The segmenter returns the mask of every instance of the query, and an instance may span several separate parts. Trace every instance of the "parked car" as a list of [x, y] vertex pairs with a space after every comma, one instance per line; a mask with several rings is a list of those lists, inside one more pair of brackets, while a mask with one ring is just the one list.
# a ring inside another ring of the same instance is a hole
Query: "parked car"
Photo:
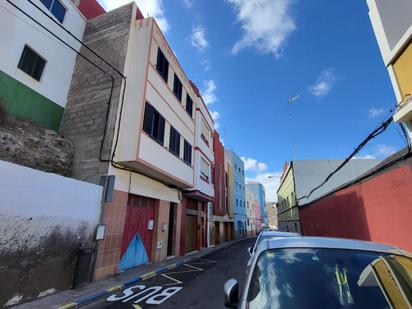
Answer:
[[260, 243], [261, 242], [265, 239], [272, 237], [292, 237], [301, 236], [301, 234], [297, 233], [285, 232], [269, 230], [265, 230], [260, 233], [259, 234], [257, 238], [253, 247], [249, 247], [248, 250], [250, 256], [252, 256], [255, 251]]
[[251, 262], [254, 254], [258, 247], [262, 242], [264, 240], [273, 237], [293, 237], [302, 236], [298, 233], [283, 232], [279, 231], [268, 230], [266, 231], [262, 231], [258, 236], [253, 247], [250, 247], [247, 249], [250, 256], [249, 260], [248, 261], [246, 269], [246, 274], [250, 266]]
[[393, 246], [363, 241], [333, 238], [311, 237], [285, 237], [283, 238], [270, 238], [263, 241], [253, 256], [250, 270], [247, 275], [243, 292], [240, 296], [238, 282], [234, 279], [228, 280], [225, 284], [224, 288], [225, 306], [235, 308], [372, 308], [376, 309], [385, 308], [412, 308], [412, 254]]

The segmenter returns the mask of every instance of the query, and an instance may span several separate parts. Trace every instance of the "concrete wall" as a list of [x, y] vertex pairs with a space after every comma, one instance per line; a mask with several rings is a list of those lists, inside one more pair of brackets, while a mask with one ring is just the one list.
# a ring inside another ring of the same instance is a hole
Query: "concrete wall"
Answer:
[[95, 185], [13, 164], [5, 161], [0, 161], [0, 249], [0, 285], [2, 289], [0, 296], [0, 304], [19, 302], [27, 301], [56, 291], [70, 288], [73, 281], [73, 273], [76, 261], [77, 249], [81, 246], [87, 247], [91, 245], [100, 216], [102, 187]]
[[410, 14], [412, 10], [412, 2], [408, 0], [399, 0], [393, 1], [379, 0], [375, 0], [384, 30], [388, 41], [389, 47], [392, 50], [401, 39], [402, 37], [411, 26], [412, 24], [412, 18]]
[[315, 185], [322, 183], [328, 175], [336, 169], [344, 160], [296, 160], [292, 162], [294, 179], [296, 191], [296, 197], [299, 201], [299, 205], [303, 205], [312, 201], [341, 185], [356, 178], [374, 167], [381, 162], [381, 160], [369, 159], [355, 159], [350, 161], [323, 186], [317, 190], [308, 198], [302, 198], [303, 196], [308, 195]]
[[[106, 136], [102, 149], [102, 160], [108, 160], [111, 154], [122, 86], [122, 78], [101, 61], [82, 48], [82, 53], [89, 55], [96, 62], [113, 75], [115, 79], [109, 114], [106, 120], [111, 87], [111, 79], [82, 58], [78, 56], [72, 82], [67, 105], [64, 113], [61, 130], [62, 134], [71, 141], [74, 146], [73, 177], [98, 184], [101, 175], [107, 175], [108, 163], [100, 162], [101, 146], [105, 129], [105, 124], [107, 120]], [[130, 4], [88, 21], [84, 36], [84, 43], [88, 45], [121, 72], [124, 71], [125, 60], [132, 20], [134, 20], [136, 8], [133, 4]]]
[[412, 159], [408, 160], [380, 174], [314, 202], [307, 206], [300, 209], [302, 231], [304, 235], [341, 237], [375, 241], [396, 245], [412, 252], [412, 241], [410, 229], [410, 222], [412, 222], [412, 173]]

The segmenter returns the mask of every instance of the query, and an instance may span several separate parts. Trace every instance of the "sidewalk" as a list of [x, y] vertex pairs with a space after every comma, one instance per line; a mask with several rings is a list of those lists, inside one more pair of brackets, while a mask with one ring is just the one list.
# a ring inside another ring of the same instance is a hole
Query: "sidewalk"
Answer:
[[193, 259], [200, 258], [217, 250], [221, 250], [241, 241], [248, 239], [248, 238], [230, 241], [213, 247], [206, 248], [186, 256], [180, 256], [159, 262], [154, 262], [144, 265], [135, 268], [99, 281], [92, 282], [82, 288], [66, 290], [37, 300], [13, 307], [13, 308], [24, 309], [34, 308], [43, 309], [61, 309], [78, 308], [83, 306], [138, 282], [174, 268]]

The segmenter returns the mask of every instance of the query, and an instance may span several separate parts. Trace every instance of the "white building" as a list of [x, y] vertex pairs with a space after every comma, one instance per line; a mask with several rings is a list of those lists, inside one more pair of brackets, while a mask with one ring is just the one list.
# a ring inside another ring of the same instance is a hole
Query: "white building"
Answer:
[[[35, 6], [26, 0], [11, 0], [2, 2], [0, 9], [0, 68], [0, 97], [8, 112], [17, 116], [28, 119], [34, 122], [57, 131], [59, 128], [64, 108], [66, 104], [77, 54], [66, 46], [35, 22], [36, 21], [51, 31], [78, 51], [81, 45], [62, 29], [54, 21], [64, 26], [78, 38], [82, 39], [85, 27], [86, 20], [76, 6], [69, 0], [56, 0], [50, 1], [32, 0]], [[48, 16], [43, 13], [38, 9], [44, 10]]]
[[412, 138], [412, 13], [412, 1], [408, 0], [395, 0], [391, 1], [383, 0], [367, 0], [369, 10], [369, 14], [383, 59], [384, 63], [387, 68], [393, 86], [397, 101], [398, 107], [394, 116], [394, 120], [407, 126], [410, 138]]

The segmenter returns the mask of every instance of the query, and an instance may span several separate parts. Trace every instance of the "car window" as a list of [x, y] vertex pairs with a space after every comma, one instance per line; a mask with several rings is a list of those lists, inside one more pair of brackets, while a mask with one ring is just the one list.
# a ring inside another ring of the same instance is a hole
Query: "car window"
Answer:
[[329, 249], [305, 249], [282, 249], [265, 251], [260, 256], [253, 272], [247, 296], [248, 308], [376, 308], [412, 308], [412, 261], [408, 258], [371, 252]]

